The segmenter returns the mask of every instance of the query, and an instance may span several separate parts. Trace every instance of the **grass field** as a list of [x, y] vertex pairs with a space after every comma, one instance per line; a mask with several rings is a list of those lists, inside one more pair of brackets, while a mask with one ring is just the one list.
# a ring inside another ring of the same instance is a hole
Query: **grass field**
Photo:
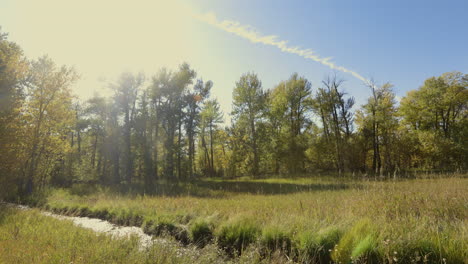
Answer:
[[[81, 185], [68, 189], [54, 189], [47, 198], [46, 208], [62, 214], [97, 217], [122, 225], [142, 226], [146, 233], [158, 236], [169, 235], [184, 244], [196, 244], [201, 248], [208, 244], [205, 250], [218, 248], [232, 260], [250, 262], [260, 261], [281, 262], [291, 261], [306, 263], [408, 263], [468, 263], [468, 179], [460, 177], [434, 179], [420, 179], [393, 181], [374, 181], [328, 178], [310, 178], [255, 180], [246, 179], [223, 181], [215, 179], [176, 184], [160, 183], [158, 190], [150, 195], [139, 194], [138, 188], [119, 190]], [[114, 248], [124, 248], [136, 256], [134, 262], [143, 261], [148, 255], [141, 256], [130, 242], [110, 240], [99, 236], [84, 244], [83, 247], [96, 243], [102, 247], [102, 256], [121, 256]], [[24, 219], [19, 215], [5, 217], [7, 226], [10, 218]], [[64, 230], [73, 227], [65, 225]]]
[[141, 248], [136, 238], [132, 237], [128, 239], [124, 238], [118, 239], [112, 238], [103, 234], [98, 234], [90, 230], [75, 226], [69, 221], [60, 220], [42, 215], [37, 209], [25, 211], [0, 205], [0, 264], [25, 263], [124, 263], [217, 263], [225, 262], [215, 249], [207, 247], [199, 252], [184, 249], [182, 255], [179, 244], [169, 238], [165, 244], [158, 244], [146, 249]]

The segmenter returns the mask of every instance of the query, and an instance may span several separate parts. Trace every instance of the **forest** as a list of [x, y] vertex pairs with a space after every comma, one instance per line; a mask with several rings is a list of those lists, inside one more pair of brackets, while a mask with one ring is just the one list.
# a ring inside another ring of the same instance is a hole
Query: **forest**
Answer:
[[[335, 74], [314, 85], [307, 79], [296, 73], [269, 89], [262, 86], [261, 78], [251, 71], [243, 74], [233, 86], [233, 113], [222, 113], [218, 101], [209, 97], [213, 82], [197, 79], [196, 71], [184, 62], [177, 70], [162, 69], [151, 76], [146, 77], [141, 74], [125, 73], [109, 85], [114, 93], [108, 98], [97, 95], [85, 101], [80, 100], [72, 93], [72, 87], [79, 75], [73, 68], [57, 65], [47, 56], [32, 60], [24, 57], [21, 48], [7, 39], [7, 34], [1, 33], [1, 102], [0, 161], [2, 196], [28, 195], [49, 185], [68, 186], [74, 183], [92, 182], [105, 185], [126, 184], [143, 184], [148, 192], [155, 188], [159, 179], [181, 181], [198, 177], [212, 177], [233, 178], [241, 176], [264, 177], [271, 175], [295, 175], [315, 173], [354, 174], [370, 176], [398, 177], [421, 171], [439, 172], [443, 171], [466, 172], [468, 156], [468, 74], [452, 72], [428, 78], [398, 102], [389, 82], [380, 85], [368, 83], [370, 95], [365, 104], [358, 107], [353, 96], [343, 91], [343, 81]], [[228, 126], [223, 117], [232, 120]]]

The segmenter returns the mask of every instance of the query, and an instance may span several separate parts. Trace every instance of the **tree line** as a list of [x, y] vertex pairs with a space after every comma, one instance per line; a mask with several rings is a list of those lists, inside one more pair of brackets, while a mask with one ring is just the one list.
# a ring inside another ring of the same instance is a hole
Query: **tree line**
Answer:
[[[73, 94], [71, 88], [78, 78], [76, 71], [68, 66], [58, 66], [47, 56], [34, 60], [27, 59], [18, 45], [8, 40], [5, 33], [0, 34], [0, 190], [5, 195], [28, 194], [52, 184], [67, 185], [77, 182], [95, 182], [103, 184], [122, 184], [143, 183], [149, 191], [162, 179], [178, 181], [202, 176], [235, 177], [245, 175], [256, 177], [268, 175], [330, 172], [339, 174], [360, 172], [369, 175], [395, 175], [407, 171], [430, 170], [463, 171], [467, 169], [468, 151], [468, 74], [452, 72], [429, 78], [417, 89], [410, 91], [398, 104], [390, 82], [381, 85], [371, 82], [367, 83], [370, 95], [364, 105], [356, 107], [354, 97], [344, 92], [342, 79], [332, 74], [317, 85], [296, 73], [270, 89], [265, 88], [256, 73], [244, 73], [234, 85], [232, 113], [222, 113], [218, 100], [209, 97], [214, 83], [197, 78], [196, 71], [187, 64], [182, 64], [175, 70], [162, 69], [149, 78], [141, 74], [123, 73], [116, 81], [109, 84], [113, 91], [112, 97], [95, 96], [81, 103]], [[229, 127], [223, 124], [223, 116], [228, 114], [232, 121]]]

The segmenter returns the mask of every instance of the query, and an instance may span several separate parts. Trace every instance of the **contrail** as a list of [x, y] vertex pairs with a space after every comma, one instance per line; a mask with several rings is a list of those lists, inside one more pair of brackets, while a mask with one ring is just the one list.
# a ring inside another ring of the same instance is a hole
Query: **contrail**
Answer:
[[200, 15], [194, 14], [195, 18], [208, 24], [216, 27], [230, 33], [234, 33], [234, 34], [250, 41], [253, 43], [262, 43], [262, 44], [276, 47], [283, 52], [298, 55], [304, 58], [318, 62], [332, 69], [348, 73], [360, 80], [366, 83], [370, 82], [358, 73], [354, 71], [338, 65], [330, 61], [332, 57], [323, 58], [310, 49], [303, 49], [299, 47], [295, 47], [289, 46], [285, 40], [281, 40], [275, 35], [263, 35], [257, 31], [254, 27], [247, 25], [243, 25], [238, 22], [227, 20], [219, 21], [213, 13], [205, 13], [207, 14]]

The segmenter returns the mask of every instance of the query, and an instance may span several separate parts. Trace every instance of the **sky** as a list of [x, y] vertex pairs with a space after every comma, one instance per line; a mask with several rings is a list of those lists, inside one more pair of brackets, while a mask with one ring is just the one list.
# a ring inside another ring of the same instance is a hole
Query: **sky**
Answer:
[[406, 1], [345, 0], [301, 1], [289, 0], [135, 0], [131, 1], [105, 0], [0, 0], [0, 24], [3, 32], [9, 33], [9, 39], [18, 43], [29, 58], [37, 58], [46, 54], [58, 63], [73, 66], [82, 76], [73, 88], [78, 97], [84, 100], [94, 94], [109, 95], [108, 83], [114, 81], [122, 71], [144, 72], [148, 79], [164, 66], [175, 71], [182, 62], [188, 62], [198, 73], [197, 78], [213, 81], [212, 96], [218, 99], [228, 124], [232, 103], [232, 91], [236, 82], [244, 72], [256, 72], [266, 89], [270, 89], [296, 72], [310, 80], [314, 91], [321, 86], [321, 80], [332, 73], [345, 80], [343, 89], [356, 98], [356, 108], [364, 103], [371, 93], [364, 83], [371, 79], [380, 84], [391, 82], [399, 99], [408, 91], [417, 88], [428, 78], [450, 71], [468, 72], [468, 1], [427, 1], [418, 0]]

